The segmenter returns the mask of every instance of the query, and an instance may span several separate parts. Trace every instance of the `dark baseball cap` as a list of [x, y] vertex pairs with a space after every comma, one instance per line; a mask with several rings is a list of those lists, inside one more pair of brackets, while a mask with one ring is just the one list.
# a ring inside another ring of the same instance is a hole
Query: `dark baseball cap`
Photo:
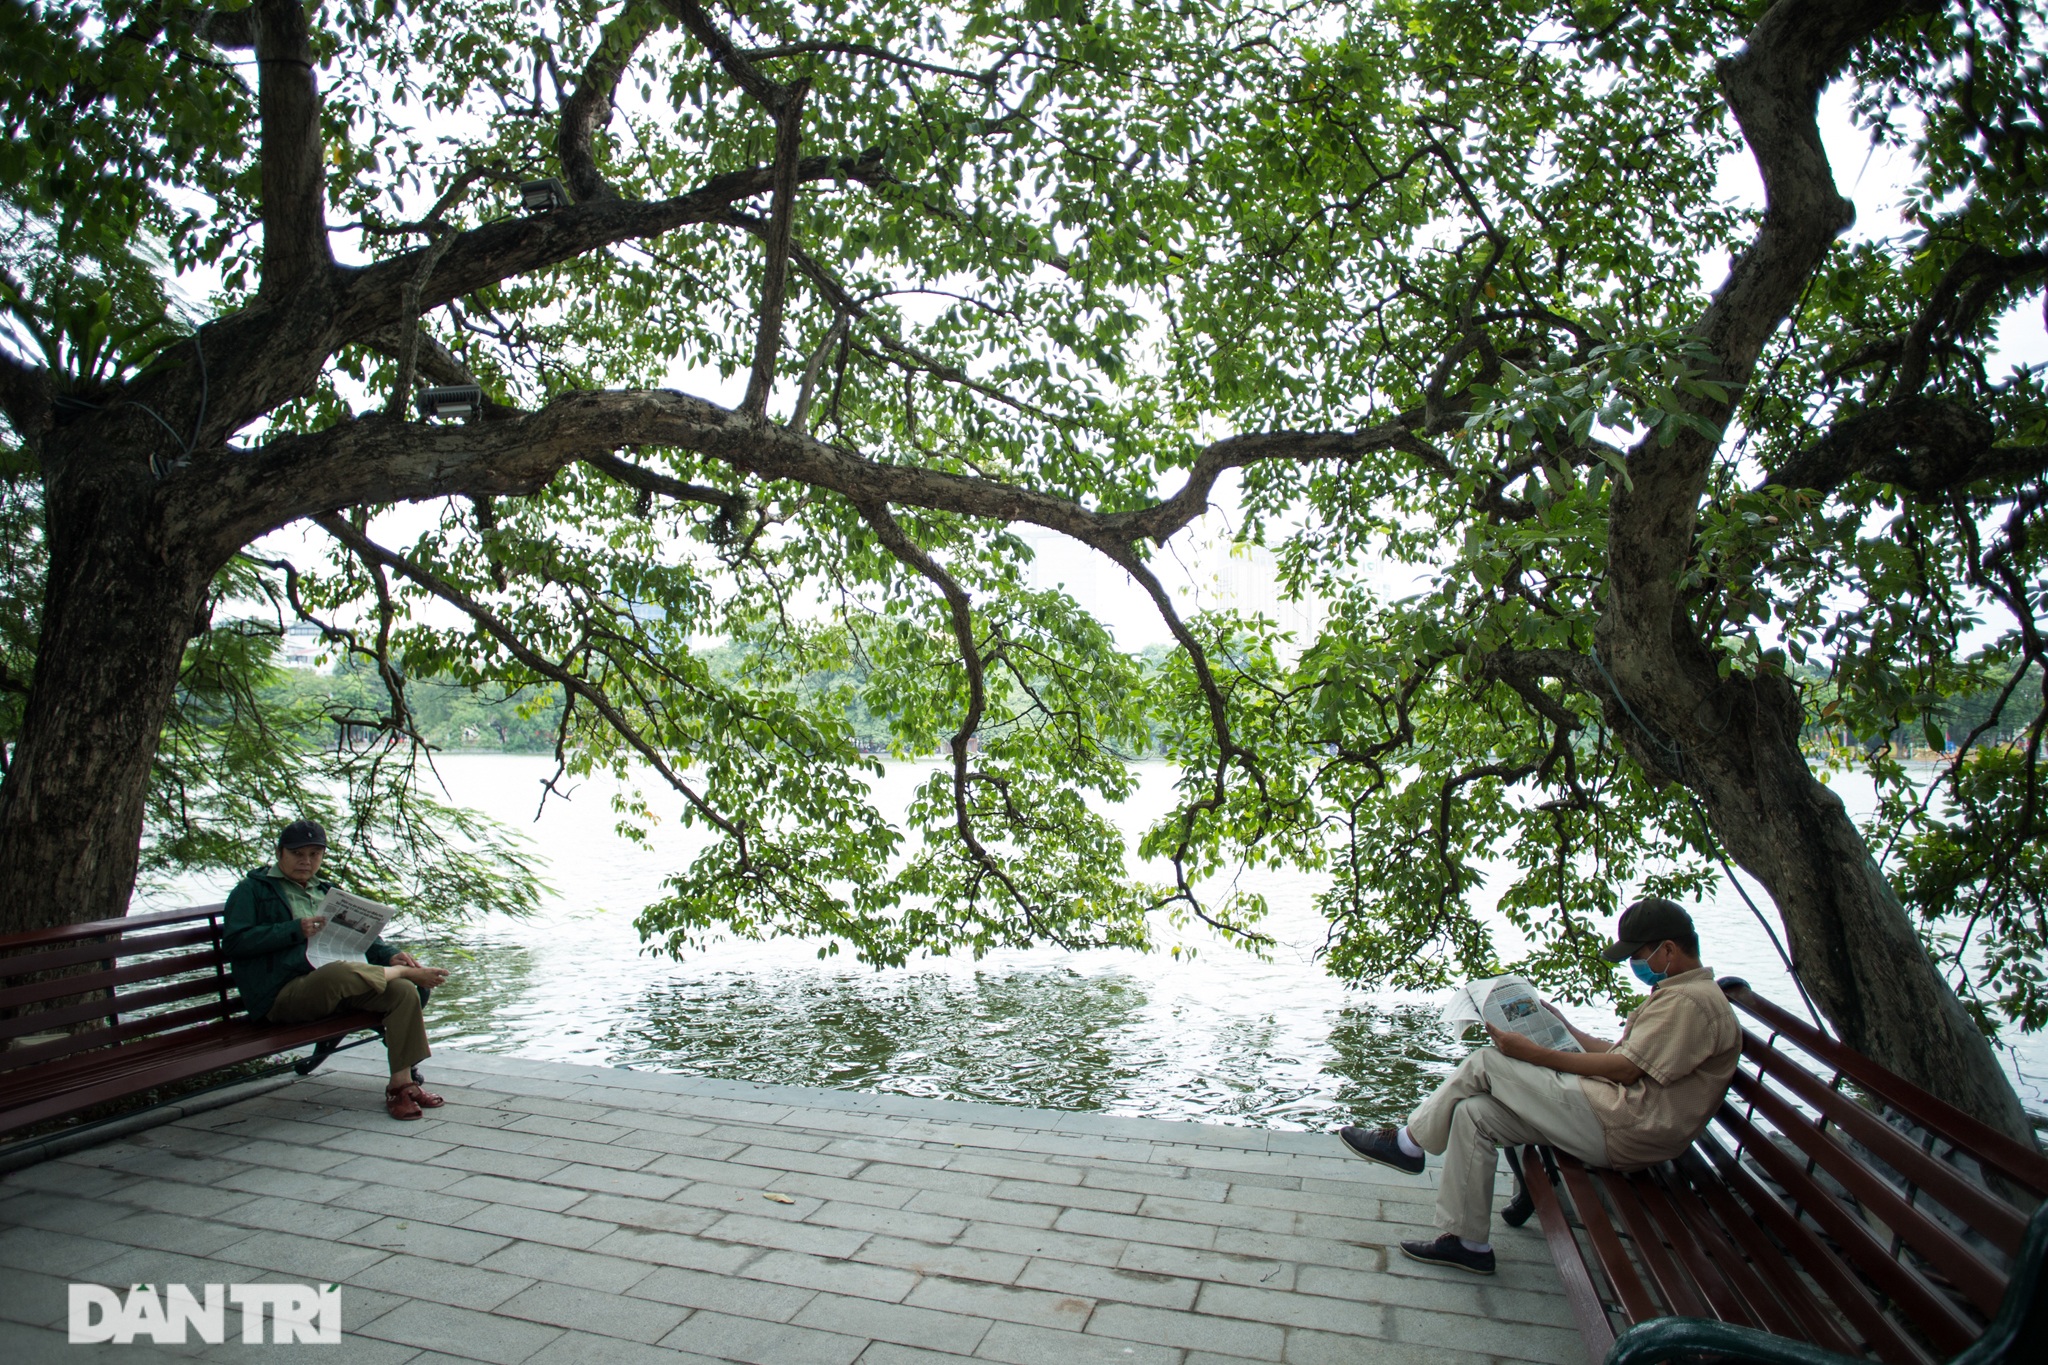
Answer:
[[1610, 962], [1623, 962], [1643, 947], [1695, 933], [1693, 921], [1685, 909], [1672, 901], [1660, 898], [1643, 898], [1625, 908], [1618, 922], [1615, 941], [1601, 953]]
[[306, 847], [319, 847], [324, 849], [327, 845], [327, 838], [321, 825], [311, 820], [296, 820], [285, 826], [279, 837], [278, 848], [285, 850], [293, 850]]

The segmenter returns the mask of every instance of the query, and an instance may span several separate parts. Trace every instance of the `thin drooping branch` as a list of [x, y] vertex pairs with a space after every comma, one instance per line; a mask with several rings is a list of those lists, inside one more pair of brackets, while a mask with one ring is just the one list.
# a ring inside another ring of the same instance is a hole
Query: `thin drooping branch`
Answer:
[[644, 492], [658, 494], [680, 501], [702, 504], [716, 507], [736, 524], [751, 505], [746, 494], [687, 482], [631, 462], [607, 452], [595, 452], [582, 457], [582, 462], [620, 483]]
[[[356, 632], [317, 615], [304, 602], [301, 584], [302, 574], [291, 560], [280, 558], [266, 558], [243, 551], [237, 555], [243, 561], [283, 573], [285, 581], [285, 598], [296, 619], [319, 628], [324, 643], [339, 643], [352, 652], [368, 654], [369, 650], [361, 644]], [[266, 583], [265, 588], [275, 606], [275, 590]]]
[[870, 43], [838, 41], [806, 41], [779, 45], [772, 47], [739, 50], [739, 55], [751, 63], [811, 55], [839, 55], [864, 57], [909, 70], [970, 81], [982, 85], [993, 85], [997, 79], [996, 68], [979, 72], [909, 58]]
[[904, 531], [884, 503], [869, 501], [854, 504], [888, 553], [936, 586], [947, 602], [949, 621], [969, 685], [969, 704], [950, 742], [955, 828], [970, 858], [981, 872], [995, 880], [1035, 933], [1043, 933], [1038, 910], [998, 860], [979, 841], [968, 800], [972, 743], [986, 711], [986, 664], [975, 637], [970, 599], [959, 583]]
[[366, 563], [381, 564], [464, 613], [522, 665], [557, 684], [592, 707], [705, 820], [734, 841], [743, 869], [750, 867], [749, 839], [743, 822], [722, 816], [669, 762], [660, 749], [648, 740], [602, 690], [571, 669], [550, 660], [532, 647], [522, 635], [487, 606], [429, 568], [370, 540], [367, 535], [339, 516], [324, 513], [311, 519]]
[[847, 337], [848, 317], [842, 312], [836, 315], [831, 326], [807, 359], [801, 378], [797, 399], [788, 426], [798, 434], [808, 434], [810, 427], [810, 416], [818, 378], [824, 362], [833, 350], [843, 345]]
[[370, 580], [375, 593], [377, 605], [377, 629], [373, 645], [367, 652], [375, 666], [390, 703], [390, 720], [394, 727], [405, 732], [412, 732], [411, 710], [405, 695], [404, 679], [392, 657], [392, 634], [396, 616], [395, 605], [385, 567], [381, 562], [358, 551], [357, 556]]
[[752, 371], [741, 410], [750, 417], [763, 420], [774, 381], [776, 362], [781, 343], [801, 137], [801, 110], [809, 82], [799, 80], [787, 88], [777, 111], [773, 193], [767, 238], [758, 329]]
[[437, 384], [448, 385], [476, 383], [476, 376], [458, 356], [424, 328], [394, 325], [362, 337], [361, 344], [394, 360], [401, 360], [409, 346], [417, 373]]
[[1271, 945], [1271, 936], [1215, 919], [1207, 912], [1193, 888], [1187, 866], [1195, 838], [1195, 824], [1202, 814], [1220, 812], [1228, 797], [1228, 778], [1231, 767], [1240, 765], [1259, 789], [1262, 807], [1270, 806], [1270, 794], [1255, 754], [1237, 742], [1230, 727], [1227, 700], [1215, 677], [1207, 652], [1182, 619], [1169, 594], [1129, 542], [1097, 537], [1085, 541], [1122, 567], [1145, 592], [1176, 641], [1187, 654], [1198, 685], [1203, 694], [1218, 752], [1208, 794], [1182, 809], [1178, 839], [1171, 858], [1175, 874], [1174, 900], [1185, 904], [1198, 919], [1225, 934], [1256, 945]]
[[313, 65], [313, 50], [305, 8], [298, 0], [260, 0], [253, 8], [256, 51], [259, 71], [260, 165], [262, 202], [263, 254], [259, 299], [280, 300], [305, 283], [325, 275], [333, 266], [326, 225], [320, 100]]
[[421, 258], [415, 274], [408, 286], [404, 315], [398, 325], [402, 339], [398, 350], [396, 371], [386, 413], [394, 419], [403, 417], [407, 411], [417, 373], [423, 327], [420, 311], [420, 293], [427, 279], [454, 239], [455, 233], [444, 223], [436, 223], [428, 227], [434, 238]]
[[[961, 369], [908, 344], [871, 322], [871, 309], [853, 295], [844, 285], [800, 246], [792, 242], [786, 248], [789, 263], [801, 270], [843, 317], [869, 324], [866, 334], [907, 369], [918, 370], [1037, 419], [1056, 424], [1059, 419], [1047, 410], [1019, 399], [1001, 387], [977, 380]], [[750, 232], [765, 243], [770, 240], [770, 224], [757, 216], [735, 210], [720, 220]]]

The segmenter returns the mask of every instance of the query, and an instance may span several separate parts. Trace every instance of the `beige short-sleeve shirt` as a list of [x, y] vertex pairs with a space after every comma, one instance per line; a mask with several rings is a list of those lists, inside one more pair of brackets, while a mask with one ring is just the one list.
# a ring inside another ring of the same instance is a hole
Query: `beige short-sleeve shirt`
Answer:
[[1680, 1155], [1720, 1105], [1740, 1055], [1740, 1032], [1735, 1014], [1709, 969], [1704, 967], [1665, 978], [1631, 1015], [1613, 1051], [1635, 1063], [1645, 1074], [1627, 1087], [1598, 1077], [1581, 1077], [1581, 1085], [1603, 1128], [1610, 1162], [1621, 1169], [1645, 1166]]

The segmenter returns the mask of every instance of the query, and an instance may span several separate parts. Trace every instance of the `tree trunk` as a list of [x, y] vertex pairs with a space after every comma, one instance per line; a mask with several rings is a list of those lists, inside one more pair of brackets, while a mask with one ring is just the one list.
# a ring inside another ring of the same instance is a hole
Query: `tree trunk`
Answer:
[[[1804, 707], [1783, 675], [1726, 676], [1688, 610], [1700, 507], [1735, 409], [1728, 399], [1691, 399], [1702, 426], [1669, 443], [1647, 434], [1628, 453], [1628, 472], [1610, 501], [1606, 604], [1596, 631], [1603, 685], [1615, 693], [1605, 717], [1646, 771], [1684, 783], [1703, 800], [1714, 831], [1737, 863], [1770, 890], [1788, 932], [1792, 957], [1817, 1005], [1845, 1043], [1973, 1116], [2031, 1144], [2031, 1127], [1995, 1056], [1932, 960], [1838, 798], [1815, 780], [1799, 747]], [[1783, 325], [1855, 211], [1836, 189], [1817, 121], [1818, 95], [1857, 49], [1906, 6], [1899, 0], [1779, 0], [1760, 19], [1741, 50], [1718, 65], [1720, 83], [1764, 180], [1766, 208], [1756, 239], [1736, 260], [1693, 332], [1717, 361], [1717, 377], [1738, 391], [1750, 381], [1765, 344]]]
[[[1804, 709], [1793, 687], [1780, 675], [1719, 679], [1703, 703], [1671, 728], [1678, 754], [1640, 753], [1652, 770], [1678, 777], [1701, 797], [1715, 834], [1735, 862], [1767, 888], [1779, 911], [1794, 964], [1817, 1007], [1843, 1042], [1930, 1093], [2032, 1146], [2032, 1126], [1995, 1053], [1921, 942], [1909, 917], [1838, 796], [1814, 777], [1799, 746]], [[1620, 717], [1623, 734], [1639, 730]]]
[[92, 459], [96, 476], [83, 481], [46, 477], [45, 521], [49, 566], [37, 660], [20, 738], [0, 790], [0, 934], [125, 915], [136, 874], [151, 765], [182, 660], [214, 571], [212, 548], [167, 532], [159, 486], [144, 459]]

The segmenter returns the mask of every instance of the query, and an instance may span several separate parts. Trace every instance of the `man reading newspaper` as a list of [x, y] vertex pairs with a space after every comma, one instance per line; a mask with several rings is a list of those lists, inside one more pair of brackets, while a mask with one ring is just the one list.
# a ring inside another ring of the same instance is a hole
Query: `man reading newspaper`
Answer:
[[390, 914], [388, 908], [341, 892], [317, 875], [327, 847], [323, 828], [311, 820], [297, 820], [285, 826], [280, 836], [275, 864], [253, 870], [235, 887], [226, 904], [223, 942], [239, 992], [252, 1017], [283, 1023], [306, 1022], [352, 1007], [381, 1015], [390, 1076], [386, 1091], [386, 1111], [396, 1119], [419, 1119], [424, 1108], [441, 1107], [444, 1099], [423, 1089], [413, 1068], [430, 1054], [422, 1018], [422, 990], [441, 984], [448, 974], [384, 943], [379, 935]]
[[[1343, 1128], [1338, 1135], [1354, 1153], [1412, 1175], [1423, 1173], [1426, 1153], [1444, 1158], [1434, 1217], [1440, 1237], [1400, 1243], [1404, 1256], [1490, 1275], [1496, 1264], [1488, 1233], [1498, 1147], [1546, 1142], [1598, 1167], [1637, 1168], [1673, 1158], [1686, 1149], [1718, 1107], [1736, 1067], [1740, 1038], [1733, 1010], [1699, 958], [1699, 941], [1688, 912], [1668, 899], [1642, 899], [1625, 909], [1605, 958], [1627, 962], [1652, 995], [1630, 1015], [1620, 1039], [1612, 1044], [1579, 1031], [1544, 1001], [1491, 981], [1468, 988], [1468, 1005], [1485, 1018], [1492, 1006], [1509, 1029], [1485, 1020], [1493, 1047], [1475, 1050], [1399, 1129]], [[1528, 1036], [1526, 1006], [1532, 998], [1549, 1010], [1576, 1046], [1548, 1047]]]

